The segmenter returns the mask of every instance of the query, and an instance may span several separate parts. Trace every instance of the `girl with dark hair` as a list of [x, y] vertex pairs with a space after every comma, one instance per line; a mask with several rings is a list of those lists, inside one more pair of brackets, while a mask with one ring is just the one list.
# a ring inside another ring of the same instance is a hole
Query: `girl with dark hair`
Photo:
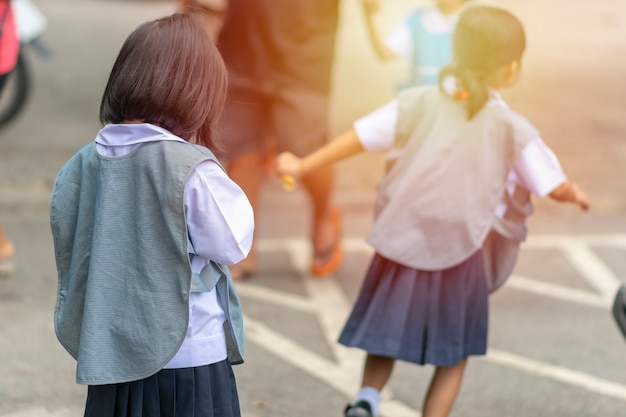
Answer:
[[179, 13], [141, 25], [127, 38], [115, 62], [102, 98], [100, 118], [104, 126], [93, 141], [82, 148], [62, 168], [55, 183], [51, 204], [51, 221], [58, 274], [58, 291], [55, 312], [55, 331], [60, 342], [77, 361], [76, 382], [88, 385], [85, 417], [240, 416], [237, 389], [231, 365], [243, 362], [242, 314], [228, 265], [241, 261], [250, 250], [254, 226], [252, 209], [242, 190], [229, 179], [212, 152], [219, 144], [215, 127], [221, 112], [227, 89], [226, 71], [219, 54], [199, 18], [192, 13]]
[[[378, 414], [380, 392], [387, 383], [396, 360], [435, 365], [436, 369], [423, 404], [422, 417], [442, 417], [448, 415], [458, 394], [468, 356], [486, 354], [488, 321], [488, 296], [511, 271], [520, 243], [526, 237], [525, 218], [531, 211], [530, 193], [576, 204], [586, 211], [589, 205], [587, 197], [581, 189], [567, 180], [556, 158], [530, 122], [506, 106], [497, 91], [517, 82], [526, 38], [521, 23], [510, 12], [489, 6], [469, 6], [460, 15], [453, 38], [453, 63], [442, 69], [440, 86], [417, 87], [400, 93], [397, 99], [355, 122], [353, 129], [317, 151], [301, 159], [291, 154], [281, 154], [278, 160], [279, 172], [297, 177], [318, 168], [364, 151], [388, 150], [388, 169], [380, 184], [375, 210], [375, 221], [367, 239], [376, 250], [355, 305], [339, 339], [341, 344], [367, 351], [361, 388], [355, 401], [345, 408], [347, 417], [372, 417]], [[498, 250], [508, 246], [513, 251], [494, 255], [487, 246], [493, 234], [499, 238]]]

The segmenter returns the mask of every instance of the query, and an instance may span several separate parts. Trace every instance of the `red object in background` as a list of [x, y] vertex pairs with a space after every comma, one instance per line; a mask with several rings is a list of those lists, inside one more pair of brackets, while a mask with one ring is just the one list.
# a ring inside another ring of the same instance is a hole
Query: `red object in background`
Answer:
[[[13, 69], [17, 61], [17, 57], [19, 48], [19, 44], [15, 22], [13, 11], [9, 1], [0, 2], [0, 17], [7, 13], [2, 29], [0, 43], [0, 74], [4, 74]], [[6, 10], [7, 6], [10, 9]]]

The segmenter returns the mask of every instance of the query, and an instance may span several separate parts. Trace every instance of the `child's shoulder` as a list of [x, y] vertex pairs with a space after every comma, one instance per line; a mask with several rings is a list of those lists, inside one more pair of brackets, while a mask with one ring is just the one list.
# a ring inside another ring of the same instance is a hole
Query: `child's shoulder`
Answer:
[[540, 136], [539, 130], [531, 121], [521, 114], [514, 110], [508, 107], [498, 106], [488, 106], [485, 113], [487, 116], [487, 121], [490, 125], [499, 127], [501, 132], [506, 133], [510, 137], [514, 138], [516, 142], [523, 144], [535, 139]]
[[69, 166], [73, 165], [77, 166], [82, 164], [85, 159], [92, 155], [96, 155], [95, 148], [95, 143], [96, 142], [92, 141], [85, 144], [74, 153], [66, 162], [65, 166]]
[[438, 86], [432, 85], [422, 85], [408, 88], [399, 92], [397, 97], [398, 107], [398, 115], [396, 128], [407, 132], [411, 131], [426, 120], [433, 120], [437, 119], [439, 114], [444, 114], [453, 118], [464, 117], [463, 109], [451, 98], [440, 90]]
[[431, 108], [438, 108], [444, 101], [453, 101], [447, 94], [443, 93], [438, 85], [417, 85], [401, 90], [397, 95], [398, 102], [401, 107], [407, 107], [425, 106]]
[[217, 159], [213, 152], [205, 146], [184, 141], [178, 140], [160, 140], [162, 141], [148, 142], [155, 147], [164, 149], [160, 152], [172, 153], [182, 158], [198, 158], [196, 157], [211, 159]]
[[510, 124], [514, 125], [525, 126], [532, 126], [534, 129], [534, 126], [530, 120], [523, 115], [517, 111], [505, 105], [489, 105], [485, 106], [489, 113], [490, 113], [499, 119], [505, 121]]

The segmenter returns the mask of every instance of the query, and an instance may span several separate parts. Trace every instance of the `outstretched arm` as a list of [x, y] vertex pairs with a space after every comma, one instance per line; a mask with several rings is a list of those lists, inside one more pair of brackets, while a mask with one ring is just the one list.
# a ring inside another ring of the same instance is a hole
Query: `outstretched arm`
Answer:
[[373, 17], [375, 13], [379, 10], [380, 4], [380, 0], [361, 0], [364, 12], [366, 26], [370, 40], [379, 59], [386, 61], [396, 57], [395, 53], [385, 45], [379, 33]]
[[576, 204], [583, 210], [588, 210], [589, 206], [589, 202], [587, 196], [581, 188], [567, 180], [566, 176], [555, 154], [543, 141], [538, 135], [533, 141], [531, 141], [526, 145], [517, 159], [514, 166], [514, 172], [525, 188], [538, 197], [548, 196], [554, 200], [560, 202], [568, 202]]
[[576, 204], [585, 211], [589, 209], [589, 201], [587, 196], [583, 190], [577, 185], [572, 183], [569, 181], [565, 181], [555, 188], [549, 195], [549, 197], [557, 201], [562, 202], [568, 202]]
[[277, 159], [277, 170], [280, 175], [290, 175], [296, 178], [300, 178], [308, 173], [324, 166], [332, 164], [357, 154], [366, 151], [353, 128], [334, 140], [303, 158], [299, 158], [288, 152], [281, 153]]

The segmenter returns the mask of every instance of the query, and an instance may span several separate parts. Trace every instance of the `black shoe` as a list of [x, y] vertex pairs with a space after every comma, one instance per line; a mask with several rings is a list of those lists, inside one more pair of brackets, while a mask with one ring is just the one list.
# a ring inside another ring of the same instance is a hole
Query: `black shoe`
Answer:
[[359, 400], [354, 404], [348, 404], [344, 411], [344, 417], [373, 417], [372, 408], [369, 402], [363, 400]]

